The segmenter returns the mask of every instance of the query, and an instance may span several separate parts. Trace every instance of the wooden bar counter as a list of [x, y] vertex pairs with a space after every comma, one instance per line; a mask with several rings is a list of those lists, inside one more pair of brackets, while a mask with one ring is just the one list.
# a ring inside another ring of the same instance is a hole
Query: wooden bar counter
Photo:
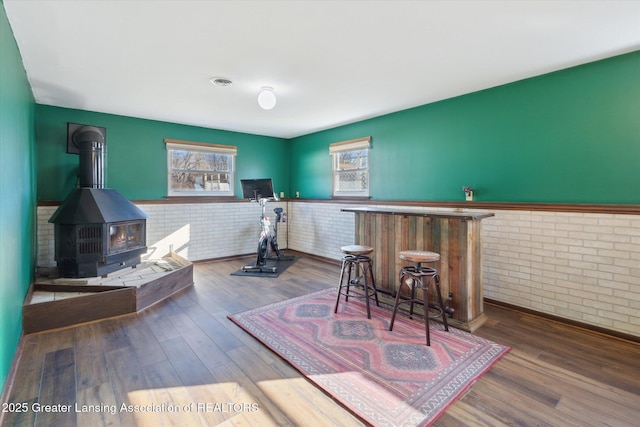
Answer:
[[357, 207], [342, 209], [342, 212], [355, 212], [355, 243], [374, 247], [374, 274], [377, 288], [386, 294], [393, 295], [397, 290], [400, 270], [406, 264], [397, 257], [400, 251], [409, 249], [426, 250], [439, 253], [441, 257], [439, 262], [427, 265], [439, 270], [443, 299], [452, 294], [451, 306], [456, 310], [449, 322], [454, 327], [473, 332], [487, 320], [483, 310], [483, 297], [480, 230], [482, 218], [493, 217], [494, 213], [479, 213], [438, 210], [431, 211], [411, 208]]

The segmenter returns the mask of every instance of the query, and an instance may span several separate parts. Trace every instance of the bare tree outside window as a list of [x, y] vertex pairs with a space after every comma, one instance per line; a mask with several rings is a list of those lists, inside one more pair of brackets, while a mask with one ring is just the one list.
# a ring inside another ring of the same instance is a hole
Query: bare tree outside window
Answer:
[[198, 145], [191, 148], [184, 145], [175, 146], [168, 144], [168, 194], [185, 196], [194, 195], [233, 195], [234, 169], [234, 161], [235, 153], [230, 153], [228, 149], [218, 151], [219, 147], [205, 147]]

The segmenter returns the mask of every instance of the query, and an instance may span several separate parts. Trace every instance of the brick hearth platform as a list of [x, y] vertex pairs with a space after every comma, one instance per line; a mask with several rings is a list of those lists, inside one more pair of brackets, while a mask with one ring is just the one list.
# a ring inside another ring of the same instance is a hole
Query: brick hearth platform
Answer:
[[193, 284], [193, 267], [190, 262], [174, 253], [159, 259], [146, 261], [134, 268], [129, 268], [112, 273], [107, 276], [81, 279], [53, 278], [38, 278], [23, 308], [23, 326], [25, 334], [72, 326], [79, 324], [142, 311], [152, 305]]

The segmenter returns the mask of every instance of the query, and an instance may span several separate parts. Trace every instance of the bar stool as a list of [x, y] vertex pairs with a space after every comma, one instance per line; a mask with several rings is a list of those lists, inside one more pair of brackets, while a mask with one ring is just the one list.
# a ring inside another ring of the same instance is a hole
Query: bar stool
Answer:
[[[410, 303], [410, 310], [409, 315], [412, 319], [413, 313], [414, 303], [422, 304], [424, 308], [424, 314], [426, 333], [426, 344], [430, 347], [429, 317], [442, 317], [443, 323], [446, 331], [448, 331], [448, 324], [446, 316], [446, 309], [442, 297], [440, 287], [440, 278], [436, 269], [429, 267], [423, 267], [421, 263], [434, 262], [440, 260], [440, 255], [434, 252], [415, 250], [408, 250], [399, 252], [398, 257], [403, 260], [415, 263], [414, 265], [403, 267], [400, 273], [400, 283], [397, 292], [391, 320], [389, 330], [392, 330], [399, 304], [404, 303]], [[430, 302], [429, 297], [429, 285], [432, 280], [435, 284], [437, 303]], [[402, 301], [400, 301], [401, 290], [403, 285], [407, 285], [411, 292], [410, 299]], [[422, 300], [416, 298], [415, 291], [419, 285], [423, 291], [423, 296]], [[437, 315], [429, 316], [429, 307], [438, 311]]]
[[[341, 246], [341, 250], [345, 255], [342, 260], [342, 264], [337, 298], [334, 313], [337, 313], [339, 303], [341, 294], [345, 296], [345, 302], [348, 302], [348, 297], [364, 297], [366, 301], [367, 313], [367, 317], [371, 319], [370, 310], [370, 304], [369, 299], [373, 296], [378, 307], [379, 302], [374, 280], [372, 266], [372, 261], [369, 255], [373, 252], [373, 248], [369, 246], [355, 245]], [[355, 286], [362, 287], [363, 293], [350, 291], [350, 286]], [[343, 282], [346, 274], [346, 284]], [[361, 272], [360, 276], [357, 275]]]

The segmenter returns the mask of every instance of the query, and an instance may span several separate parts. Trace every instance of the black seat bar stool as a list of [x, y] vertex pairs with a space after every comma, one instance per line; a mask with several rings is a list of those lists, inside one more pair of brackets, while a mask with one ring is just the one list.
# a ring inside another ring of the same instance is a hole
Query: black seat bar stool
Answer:
[[[367, 317], [371, 319], [369, 299], [373, 296], [375, 299], [376, 305], [379, 306], [379, 302], [373, 274], [372, 264], [372, 260], [369, 254], [373, 253], [373, 248], [369, 246], [355, 245], [341, 246], [341, 251], [345, 254], [342, 260], [342, 264], [337, 298], [335, 306], [334, 313], [337, 313], [338, 308], [341, 295], [345, 295], [345, 302], [348, 302], [348, 297], [364, 297], [366, 301], [367, 313]], [[350, 287], [353, 286], [362, 287], [362, 292], [354, 292]]]
[[[423, 267], [421, 263], [434, 262], [440, 260], [440, 255], [434, 252], [414, 250], [407, 250], [398, 253], [400, 259], [415, 263], [412, 265], [403, 267], [400, 273], [399, 285], [396, 296], [391, 320], [389, 330], [392, 330], [399, 304], [406, 303], [410, 303], [410, 308], [409, 315], [411, 319], [413, 315], [414, 303], [422, 304], [424, 308], [424, 316], [426, 332], [426, 344], [430, 347], [429, 314], [429, 308], [435, 309], [438, 313], [430, 317], [441, 317], [446, 331], [448, 331], [448, 324], [446, 314], [446, 310], [443, 301], [440, 288], [440, 278], [436, 269], [431, 267]], [[437, 303], [431, 302], [429, 298], [429, 286], [432, 281], [434, 282], [436, 291]], [[410, 288], [410, 298], [401, 301], [401, 290], [404, 284]], [[419, 285], [422, 290], [423, 296], [422, 300], [416, 298], [416, 289]]]

